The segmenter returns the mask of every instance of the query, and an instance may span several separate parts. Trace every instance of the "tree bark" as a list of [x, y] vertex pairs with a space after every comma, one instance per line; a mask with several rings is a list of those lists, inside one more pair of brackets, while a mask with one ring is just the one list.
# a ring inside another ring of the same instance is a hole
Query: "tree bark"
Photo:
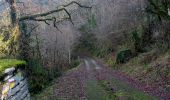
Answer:
[[15, 26], [18, 24], [17, 17], [17, 13], [16, 4], [16, 0], [7, 0], [7, 2], [8, 2], [10, 6], [10, 10], [11, 20], [12, 25]]
[[69, 64], [71, 64], [71, 51], [69, 47]]

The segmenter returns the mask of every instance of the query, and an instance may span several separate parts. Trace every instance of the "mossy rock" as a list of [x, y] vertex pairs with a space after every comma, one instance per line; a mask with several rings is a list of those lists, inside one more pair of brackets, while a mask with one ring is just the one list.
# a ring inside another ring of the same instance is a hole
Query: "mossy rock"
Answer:
[[133, 57], [132, 51], [129, 49], [125, 49], [127, 50], [122, 50], [119, 52], [118, 52], [116, 60], [116, 63], [119, 64], [127, 62], [129, 59]]
[[0, 76], [2, 76], [3, 75], [5, 70], [8, 68], [12, 68], [12, 67], [16, 68], [20, 66], [25, 66], [26, 64], [26, 62], [21, 60], [13, 59], [0, 59]]

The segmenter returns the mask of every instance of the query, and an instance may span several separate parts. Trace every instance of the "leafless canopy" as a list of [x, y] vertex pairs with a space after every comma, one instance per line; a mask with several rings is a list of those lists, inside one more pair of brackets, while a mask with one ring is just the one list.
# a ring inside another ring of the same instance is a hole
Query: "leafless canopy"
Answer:
[[[57, 28], [58, 30], [56, 23], [60, 22], [64, 20], [68, 20], [73, 24], [72, 18], [70, 13], [69, 12], [66, 8], [67, 7], [71, 5], [75, 4], [82, 8], [86, 8], [90, 9], [93, 7], [90, 7], [82, 5], [79, 3], [75, 1], [73, 1], [65, 5], [62, 5], [58, 7], [54, 10], [49, 11], [44, 13], [31, 15], [27, 16], [22, 16], [24, 17], [19, 18], [19, 21], [29, 20], [36, 21], [44, 22], [48, 25], [50, 25], [50, 23], [48, 23], [49, 21], [53, 22], [53, 26]], [[45, 17], [51, 14], [60, 12], [64, 11], [67, 15], [67, 17], [60, 18], [56, 18], [55, 16], [48, 18], [43, 18], [41, 17]]]

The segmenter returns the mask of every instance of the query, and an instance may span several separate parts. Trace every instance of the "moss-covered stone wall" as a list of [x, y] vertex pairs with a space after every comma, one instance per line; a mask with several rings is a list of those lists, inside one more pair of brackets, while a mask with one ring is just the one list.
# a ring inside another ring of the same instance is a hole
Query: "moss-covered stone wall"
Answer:
[[1, 95], [0, 93], [1, 100], [30, 100], [30, 94], [28, 89], [28, 85], [26, 75], [22, 67], [20, 66], [23, 66], [24, 67], [26, 63], [23, 61], [16, 60], [12, 59], [2, 59], [4, 60], [0, 60], [0, 75], [1, 79], [0, 84], [0, 89]]

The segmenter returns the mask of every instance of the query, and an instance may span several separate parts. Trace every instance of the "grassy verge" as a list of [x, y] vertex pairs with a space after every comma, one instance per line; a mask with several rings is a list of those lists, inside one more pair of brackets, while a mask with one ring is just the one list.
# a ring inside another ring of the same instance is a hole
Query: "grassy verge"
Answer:
[[35, 95], [33, 95], [31, 99], [34, 100], [53, 100], [54, 98], [53, 99], [54, 91], [54, 84], [56, 83], [51, 83], [51, 86], [48, 87], [40, 93], [39, 93]]
[[87, 98], [89, 100], [107, 100], [107, 95], [105, 90], [100, 86], [96, 80], [89, 80], [86, 85], [86, 90], [85, 88], [86, 92]]
[[[133, 88], [128, 85], [117, 79], [113, 79], [112, 82], [113, 83], [110, 83], [106, 81], [101, 81], [101, 86], [107, 91], [109, 99], [106, 100], [118, 100], [116, 99], [122, 100], [126, 100], [124, 99], [131, 100], [157, 100], [155, 97], [147, 95], [146, 93], [140, 91]], [[108, 86], [111, 84], [114, 86], [112, 87]], [[112, 89], [113, 88], [115, 89]]]
[[[49, 80], [46, 80], [46, 82], [42, 84], [41, 85], [43, 85], [43, 87], [40, 87], [44, 89], [38, 92], [38, 93], [35, 93], [32, 95], [32, 100], [54, 100], [54, 98], [57, 98], [55, 96], [54, 90], [55, 88], [54, 88], [57, 83], [56, 83], [56, 81], [59, 76], [55, 77], [50, 81]], [[79, 66], [78, 66], [80, 64], [80, 62], [76, 60], [76, 61], [72, 62], [72, 64], [70, 65], [70, 69], [66, 71], [65, 73], [69, 73], [73, 71], [78, 70]], [[41, 77], [39, 75], [42, 75], [42, 72], [44, 72], [44, 70], [43, 71], [40, 71], [41, 73], [39, 73], [38, 77]], [[45, 77], [46, 75], [45, 76], [42, 76], [43, 79], [47, 77]], [[45, 83], [48, 82], [48, 84]], [[49, 75], [48, 77], [50, 77]], [[44, 77], [44, 78], [43, 77]], [[40, 85], [40, 84], [39, 84]], [[45, 85], [45, 86], [44, 86]]]

